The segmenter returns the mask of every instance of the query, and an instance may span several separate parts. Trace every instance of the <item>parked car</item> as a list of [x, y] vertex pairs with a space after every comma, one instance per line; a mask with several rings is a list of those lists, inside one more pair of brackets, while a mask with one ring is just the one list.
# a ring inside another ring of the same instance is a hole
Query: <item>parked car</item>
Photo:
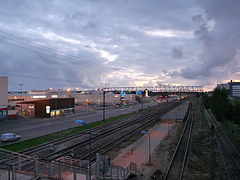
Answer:
[[19, 135], [17, 135], [13, 133], [5, 133], [0, 136], [0, 139], [2, 142], [6, 142], [18, 140], [22, 137]]

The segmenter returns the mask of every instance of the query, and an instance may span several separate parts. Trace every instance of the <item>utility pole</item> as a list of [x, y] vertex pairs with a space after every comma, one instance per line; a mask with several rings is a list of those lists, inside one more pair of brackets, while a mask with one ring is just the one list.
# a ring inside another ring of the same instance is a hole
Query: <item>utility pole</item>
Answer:
[[204, 104], [203, 100], [204, 102], [203, 93], [203, 88], [202, 91], [201, 95], [202, 99], [202, 104], [201, 102], [202, 108], [202, 130], [204, 127]]
[[148, 133], [149, 139], [149, 165], [151, 165], [151, 141], [150, 132]]
[[211, 180], [215, 180], [215, 156], [214, 152], [215, 136], [215, 129], [214, 125], [211, 125], [211, 149], [210, 154], [211, 152], [210, 158], [210, 162], [211, 160], [210, 165], [210, 178]]
[[22, 114], [22, 102], [23, 98], [22, 100], [23, 96], [22, 95], [23, 91], [22, 93], [22, 88], [23, 84], [22, 83], [18, 84], [20, 85], [21, 91], [21, 116]]
[[103, 121], [105, 121], [105, 95], [106, 93], [104, 89], [103, 90]]

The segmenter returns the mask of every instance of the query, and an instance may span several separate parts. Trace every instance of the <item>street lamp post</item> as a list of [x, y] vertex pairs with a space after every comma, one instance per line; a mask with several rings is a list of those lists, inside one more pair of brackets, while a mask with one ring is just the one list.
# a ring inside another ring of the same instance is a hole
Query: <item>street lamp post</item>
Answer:
[[86, 99], [87, 107], [87, 113], [88, 111], [88, 99]]
[[89, 167], [89, 172], [88, 177], [89, 175], [89, 180], [91, 180], [91, 162], [92, 154], [91, 139], [92, 134], [91, 131], [91, 125], [83, 120], [75, 120], [75, 124], [76, 123], [84, 125], [87, 125], [88, 127], [89, 133], [88, 131], [89, 137], [89, 153], [90, 153], [89, 158], [88, 169]]
[[202, 118], [202, 130], [204, 127], [204, 104], [203, 99], [204, 101], [203, 94], [203, 90], [202, 88], [201, 94], [201, 98], [202, 102], [201, 104], [202, 108], [201, 106], [202, 112], [202, 116], [201, 114]]
[[168, 137], [169, 135], [169, 119], [167, 120], [168, 126]]
[[148, 134], [149, 139], [148, 144], [149, 142], [148, 147], [148, 149], [149, 153], [148, 151], [149, 155], [149, 160], [148, 158], [149, 162], [149, 166], [151, 163], [151, 143], [150, 139], [151, 141], [150, 134], [148, 131], [143, 130], [142, 129], [141, 134]]
[[105, 121], [105, 95], [106, 93], [104, 89], [103, 90], [103, 121]]
[[166, 117], [165, 116], [161, 118], [164, 119], [165, 119], [167, 120], [167, 136], [169, 136], [169, 119], [166, 119]]
[[20, 85], [21, 91], [21, 116], [22, 114], [22, 88], [23, 84], [22, 83], [18, 84]]

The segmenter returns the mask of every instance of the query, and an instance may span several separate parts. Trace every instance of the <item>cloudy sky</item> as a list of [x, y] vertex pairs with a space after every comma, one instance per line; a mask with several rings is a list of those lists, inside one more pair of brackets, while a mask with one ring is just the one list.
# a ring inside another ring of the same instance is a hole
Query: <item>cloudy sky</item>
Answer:
[[165, 84], [176, 85], [203, 85], [207, 88], [212, 88], [218, 83], [226, 82], [231, 79], [240, 80], [240, 0], [234, 0], [115, 0], [0, 0], [0, 75], [9, 76], [9, 90], [19, 90], [19, 83], [23, 83], [24, 89], [67, 88], [101, 88], [107, 84], [111, 86], [136, 86]]

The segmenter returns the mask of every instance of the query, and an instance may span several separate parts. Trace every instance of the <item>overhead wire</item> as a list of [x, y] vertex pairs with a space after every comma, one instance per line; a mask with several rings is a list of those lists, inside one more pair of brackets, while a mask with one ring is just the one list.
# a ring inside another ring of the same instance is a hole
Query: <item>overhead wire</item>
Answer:
[[[43, 53], [44, 56], [47, 56], [51, 58], [51, 60], [52, 60], [56, 61], [52, 55], [56, 55], [60, 60], [64, 60], [64, 61], [64, 62], [68, 62], [74, 64], [82, 64], [87, 65], [92, 67], [90, 68], [94, 68], [100, 71], [106, 72], [106, 71], [102, 69], [107, 67], [105, 67], [83, 61], [75, 60], [80, 58], [68, 55], [62, 55], [55, 51], [57, 50], [50, 48], [46, 46], [40, 47], [42, 46], [37, 46], [32, 44], [33, 42], [22, 38], [11, 34], [0, 30], [0, 33], [5, 34], [11, 36], [11, 37], [7, 37], [3, 35], [0, 35], [0, 38], [9, 40], [7, 41], [1, 42], [11, 46], [15, 46], [15, 47], [23, 49], [29, 51], [29, 50], [36, 53]], [[15, 74], [15, 75], [27, 78], [38, 79], [51, 80], [68, 82], [69, 83], [79, 83], [80, 81], [69, 80], [54, 78], [44, 77], [28, 75], [20, 74], [15, 72], [11, 72], [7, 71], [9, 72], [2, 72], [0, 73], [9, 74]], [[21, 41], [11, 38], [13, 37], [18, 39], [22, 40]], [[20, 45], [16, 43], [21, 43], [21, 45]], [[65, 61], [67, 57], [67, 60], [69, 61]], [[101, 69], [98, 68], [101, 67]]]
[[68, 82], [77, 83], [78, 81], [78, 83], [81, 81], [73, 80], [68, 80], [64, 79], [54, 78], [39, 76], [28, 75], [24, 75], [19, 73], [13, 72], [5, 72], [1, 71], [2, 74], [11, 75], [18, 75], [18, 77], [20, 76], [28, 78], [31, 78], [35, 80], [37, 79], [48, 80], [52, 80], [61, 81]]
[[[53, 55], [59, 58], [57, 59], [60, 60], [66, 63], [67, 61], [68, 62], [75, 65], [76, 64], [82, 64], [86, 65], [103, 72], [106, 72], [106, 70], [115, 71], [118, 69], [118, 70], [121, 68], [117, 67], [111, 68], [96, 64], [90, 63], [83, 60], [88, 60], [83, 58], [70, 55], [63, 55], [56, 51], [57, 50], [46, 46], [33, 44], [34, 42], [12, 34], [4, 31], [0, 30], [0, 38], [9, 40], [7, 41], [9, 42], [4, 41], [3, 43], [23, 49], [28, 51], [29, 50], [33, 51], [33, 52], [42, 54], [49, 57], [56, 62], [59, 62], [51, 55]], [[73, 82], [80, 82], [78, 81], [74, 81], [61, 79], [42, 77], [27, 75], [25, 75], [21, 74], [21, 76], [30, 78], [30, 77], [34, 78], [43, 79], [49, 79], [62, 81], [75, 83]], [[154, 74], [148, 73], [147, 74], [156, 76], [158, 74]], [[15, 43], [21, 43], [21, 45], [17, 44]], [[5, 73], [6, 75], [6, 72], [2, 72]], [[78, 60], [81, 59], [82, 59], [82, 60]]]
[[[24, 43], [25, 45], [31, 47], [29, 48], [34, 48], [35, 50], [24, 47], [20, 45], [13, 44], [8, 42], [9, 43], [3, 42], [10, 45], [11, 45], [28, 50], [35, 51], [35, 53], [37, 49], [37, 52], [43, 53], [46, 55], [50, 55], [46, 53], [50, 53], [62, 58], [67, 58], [69, 62], [69, 60], [69, 59], [74, 60], [69, 63], [80, 64], [84, 64], [90, 66], [92, 67], [90, 68], [94, 68], [98, 70], [106, 72], [102, 69], [110, 70], [110, 71], [114, 71], [117, 69], [114, 69], [107, 67], [91, 63], [81, 60], [78, 59], [80, 58], [75, 56], [69, 55], [63, 55], [58, 53], [55, 49], [40, 45], [37, 46], [33, 44], [29, 44], [29, 43], [33, 43], [32, 41], [28, 40], [22, 38], [0, 30], [0, 33], [8, 35], [13, 37], [19, 39], [19, 40], [13, 39], [13, 38], [0, 35], [0, 38], [7, 39], [11, 41], [14, 41], [18, 43]], [[22, 41], [19, 41], [20, 39]], [[101, 69], [99, 69], [100, 67]]]

